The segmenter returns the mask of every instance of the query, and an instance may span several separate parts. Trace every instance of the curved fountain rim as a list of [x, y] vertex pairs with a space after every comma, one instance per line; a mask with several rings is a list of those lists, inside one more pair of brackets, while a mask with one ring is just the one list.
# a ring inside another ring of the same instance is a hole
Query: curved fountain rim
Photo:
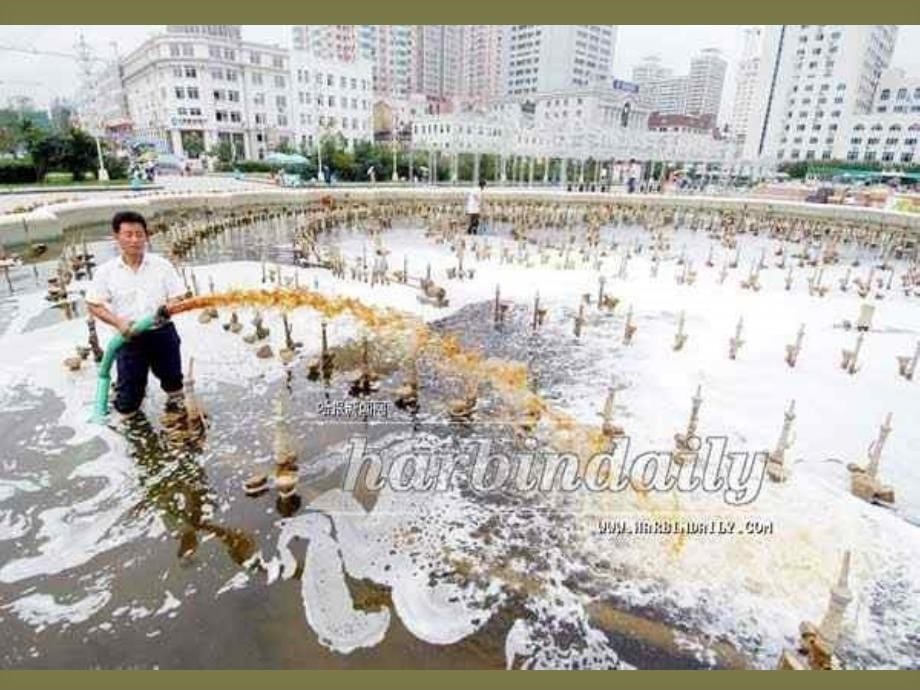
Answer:
[[[240, 205], [282, 205], [326, 198], [364, 200], [451, 200], [464, 198], [470, 186], [399, 189], [391, 187], [344, 187], [181, 193], [156, 193], [139, 196], [104, 199], [84, 199], [44, 206], [25, 213], [11, 213], [0, 215], [0, 234], [7, 228], [21, 227], [23, 223], [50, 226], [60, 233], [72, 228], [108, 222], [113, 212], [129, 207], [155, 216], [159, 213], [182, 209], [206, 209], [223, 210]], [[863, 223], [882, 223], [913, 230], [920, 230], [920, 215], [886, 209], [815, 204], [797, 201], [730, 197], [586, 192], [500, 187], [487, 188], [488, 196], [496, 200], [548, 201], [557, 203], [645, 205], [659, 207], [712, 209], [748, 209], [794, 216]]]

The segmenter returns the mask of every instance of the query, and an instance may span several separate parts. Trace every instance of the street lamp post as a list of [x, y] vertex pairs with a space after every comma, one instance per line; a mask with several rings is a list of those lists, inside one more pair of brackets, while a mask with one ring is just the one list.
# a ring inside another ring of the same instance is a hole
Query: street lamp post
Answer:
[[105, 166], [99, 137], [95, 135], [95, 141], [97, 150], [98, 164], [97, 179], [100, 181], [109, 181], [109, 174]]
[[398, 124], [397, 120], [394, 115], [392, 129], [392, 149], [393, 161], [392, 165], [393, 169], [391, 179], [393, 182], [397, 182], [399, 179], [397, 167], [397, 146], [396, 139]]

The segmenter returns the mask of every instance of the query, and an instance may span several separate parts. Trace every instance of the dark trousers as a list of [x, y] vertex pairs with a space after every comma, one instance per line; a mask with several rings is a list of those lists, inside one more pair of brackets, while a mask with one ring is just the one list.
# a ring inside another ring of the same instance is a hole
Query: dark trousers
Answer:
[[469, 224], [467, 234], [478, 234], [480, 214], [476, 213], [468, 214], [469, 218]]
[[169, 393], [181, 390], [183, 386], [183, 378], [181, 366], [180, 338], [173, 324], [169, 323], [163, 326], [134, 336], [120, 348], [116, 362], [117, 368], [116, 396], [113, 407], [122, 414], [131, 413], [140, 407], [146, 391], [148, 372], [152, 371], [154, 375], [160, 382], [162, 390]]

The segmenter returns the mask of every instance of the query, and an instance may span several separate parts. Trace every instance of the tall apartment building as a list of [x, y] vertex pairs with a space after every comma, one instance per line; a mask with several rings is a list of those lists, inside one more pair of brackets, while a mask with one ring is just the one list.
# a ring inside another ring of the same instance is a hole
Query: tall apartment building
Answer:
[[761, 61], [761, 46], [763, 34], [763, 27], [754, 26], [743, 29], [744, 34], [742, 54], [737, 66], [736, 82], [730, 124], [730, 130], [733, 138], [739, 142], [743, 142], [747, 128], [755, 93]]
[[710, 115], [717, 118], [719, 112], [727, 65], [719, 50], [712, 48], [701, 50], [701, 53], [691, 59], [688, 84], [687, 105], [687, 114], [694, 116], [701, 116]]
[[744, 157], [751, 160], [786, 161], [832, 158], [846, 136], [848, 118], [870, 113], [882, 73], [889, 65], [894, 49], [897, 33], [897, 25], [778, 25], [768, 27], [765, 33], [761, 65], [745, 138]]
[[611, 79], [617, 31], [616, 25], [512, 25], [507, 28], [507, 45], [506, 94], [512, 96], [543, 93], [591, 86], [599, 79]]
[[460, 95], [471, 100], [483, 102], [497, 98], [504, 95], [505, 79], [506, 27], [499, 25], [467, 25], [463, 27], [461, 55]]

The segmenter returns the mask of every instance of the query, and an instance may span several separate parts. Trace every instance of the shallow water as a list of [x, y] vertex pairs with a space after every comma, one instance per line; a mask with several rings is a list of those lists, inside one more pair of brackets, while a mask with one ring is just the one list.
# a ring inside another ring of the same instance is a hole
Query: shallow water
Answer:
[[[200, 447], [170, 445], [161, 415], [162, 396], [151, 381], [146, 424], [124, 434], [85, 425], [93, 385], [91, 368], [75, 376], [60, 372], [61, 352], [85, 336], [81, 320], [68, 323], [23, 282], [21, 293], [0, 302], [2, 342], [24, 362], [5, 362], [0, 410], [0, 663], [5, 667], [449, 668], [570, 667], [700, 668], [773, 665], [779, 648], [792, 643], [799, 620], [820, 618], [840, 551], [814, 513], [818, 505], [831, 506], [841, 526], [865, 554], [872, 534], [885, 533], [882, 556], [854, 567], [855, 615], [841, 648], [853, 666], [915, 666], [918, 529], [917, 473], [907, 459], [920, 445], [905, 416], [918, 393], [871, 365], [858, 379], [879, 397], [852, 415], [852, 452], [862, 451], [880, 421], [878, 410], [894, 405], [897, 428], [885, 465], [904, 491], [895, 511], [871, 507], [848, 496], [837, 470], [826, 463], [826, 428], [800, 410], [802, 464], [790, 486], [768, 491], [756, 507], [784, 530], [776, 540], [678, 545], [667, 539], [625, 541], [594, 536], [597, 512], [669, 515], [669, 499], [617, 498], [612, 506], [573, 496], [476, 492], [460, 467], [456, 484], [443, 492], [343, 491], [346, 446], [358, 435], [385, 459], [432, 447], [446, 456], [460, 444], [487, 440], [506, 453], [515, 452], [513, 404], [495, 387], [482, 388], [473, 425], [447, 421], [444, 405], [462, 393], [464, 374], [425, 358], [418, 362], [421, 404], [416, 415], [390, 406], [387, 419], [323, 419], [318, 404], [349, 400], [349, 381], [360, 362], [360, 328], [331, 326], [332, 347], [342, 368], [329, 384], [307, 379], [302, 357], [285, 372], [276, 361], [260, 365], [216, 326], [196, 325], [194, 313], [177, 322], [186, 348], [196, 355], [196, 388], [208, 415], [206, 437]], [[607, 385], [624, 386], [615, 414], [639, 438], [665, 438], [684, 425], [695, 380], [705, 381], [706, 411], [722, 409], [730, 438], [773, 444], [789, 389], [810, 390], [818, 412], [848, 380], [832, 364], [825, 375], [814, 357], [797, 380], [757, 342], [777, 326], [755, 322], [783, 299], [781, 271], [771, 270], [764, 293], [714, 308], [721, 287], [709, 275], [692, 298], [675, 291], [673, 255], [656, 283], [647, 279], [647, 252], [634, 257], [629, 279], [616, 280], [618, 257], [605, 264], [608, 291], [635, 305], [640, 340], [631, 350], [620, 343], [624, 312], [591, 311], [583, 338], [573, 338], [571, 325], [581, 292], [597, 293], [596, 272], [541, 269], [544, 283], [519, 266], [500, 267], [495, 257], [474, 282], [446, 283], [454, 303], [442, 316], [387, 286], [369, 292], [401, 309], [413, 304], [437, 335], [453, 336], [467, 352], [527, 365], [529, 390], [580, 424], [596, 425]], [[259, 263], [290, 265], [290, 240], [283, 228], [263, 228], [216, 238], [188, 257], [203, 290], [210, 274], [223, 287], [238, 281], [258, 286]], [[301, 475], [296, 498], [283, 501], [273, 490], [254, 498], [243, 495], [242, 483], [253, 471], [272, 472], [276, 400], [285, 399], [284, 427]], [[789, 328], [774, 336], [774, 349], [808, 317], [811, 353], [825, 342], [834, 361], [839, 338], [829, 320], [854, 310], [831, 297], [822, 323], [812, 306], [790, 305]], [[452, 266], [448, 252], [405, 227], [392, 232], [393, 264], [406, 254], [417, 272], [429, 260]], [[916, 301], [879, 314], [886, 352], [908, 350], [916, 335]], [[723, 350], [739, 301], [750, 300], [751, 346], [729, 372]], [[687, 307], [693, 347], [682, 361], [667, 352], [677, 308]], [[371, 399], [389, 400], [408, 374], [405, 361], [387, 371]], [[513, 304], [502, 327], [492, 324], [494, 277], [506, 275], [502, 296]], [[340, 294], [349, 289], [321, 270], [303, 272], [303, 284]], [[335, 232], [326, 239], [356, 257], [369, 243], [354, 232]], [[533, 334], [530, 307], [535, 289], [553, 310], [546, 326]], [[294, 324], [306, 354], [319, 350], [316, 319]], [[681, 497], [683, 511], [725, 512], [725, 504]], [[635, 228], [606, 229], [624, 247], [645, 235]], [[843, 390], [838, 413], [851, 413], [855, 394]], [[744, 249], [749, 262], [767, 242], [751, 239]], [[111, 242], [92, 245], [100, 261], [113, 253]], [[700, 235], [685, 233], [689, 252], [703, 245]], [[278, 346], [279, 322], [273, 321], [271, 344]]]

